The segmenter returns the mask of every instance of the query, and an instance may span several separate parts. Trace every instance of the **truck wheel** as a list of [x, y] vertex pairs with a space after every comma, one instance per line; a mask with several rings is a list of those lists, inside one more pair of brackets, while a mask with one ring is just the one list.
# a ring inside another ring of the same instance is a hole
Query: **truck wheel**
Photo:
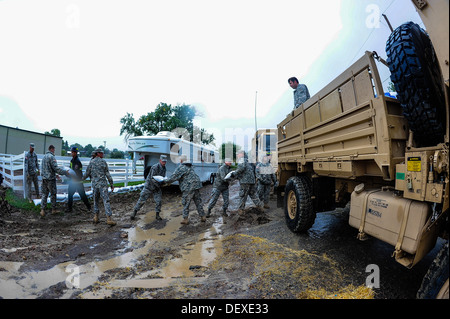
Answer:
[[391, 74], [391, 79], [394, 84], [397, 94], [410, 128], [414, 134], [414, 139], [418, 147], [433, 146], [444, 141], [446, 122], [445, 100], [442, 77], [439, 65], [431, 42], [426, 32], [413, 22], [408, 22], [398, 27], [390, 36], [386, 45], [387, 61]]
[[446, 298], [448, 298], [448, 290], [449, 268], [449, 246], [447, 242], [442, 248], [431, 265], [424, 278], [421, 286], [417, 294], [417, 299], [426, 299], [445, 298], [445, 288], [446, 290]]
[[288, 228], [292, 231], [298, 233], [307, 231], [314, 223], [316, 215], [314, 211], [311, 197], [312, 195], [311, 184], [305, 176], [296, 176], [289, 179], [285, 187], [285, 200], [284, 205], [285, 217]]

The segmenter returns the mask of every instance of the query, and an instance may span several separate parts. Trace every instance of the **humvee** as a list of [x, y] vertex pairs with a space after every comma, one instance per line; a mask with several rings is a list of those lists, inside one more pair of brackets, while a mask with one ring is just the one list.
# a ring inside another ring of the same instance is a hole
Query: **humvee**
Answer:
[[[448, 270], [449, 148], [449, 0], [413, 1], [427, 31], [412, 22], [403, 24], [394, 30], [386, 42], [387, 61], [380, 58], [377, 53], [368, 51], [329, 84], [292, 112], [277, 125], [278, 179], [277, 197], [279, 206], [284, 206], [285, 218], [288, 228], [294, 232], [305, 232], [313, 225], [317, 212], [329, 211], [339, 207], [349, 206], [349, 224], [359, 230], [357, 239], [364, 240], [370, 236], [391, 244], [395, 260], [410, 269], [434, 248], [439, 236], [446, 241], [423, 280], [422, 286], [417, 293], [417, 298], [448, 298]], [[377, 60], [389, 66], [392, 81], [397, 92], [397, 98], [385, 95], [377, 67]]]

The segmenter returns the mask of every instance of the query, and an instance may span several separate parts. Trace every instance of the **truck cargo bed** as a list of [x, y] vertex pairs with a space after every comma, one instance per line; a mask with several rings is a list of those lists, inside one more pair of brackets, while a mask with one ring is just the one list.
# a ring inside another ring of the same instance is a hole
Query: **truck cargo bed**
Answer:
[[297, 109], [293, 110], [278, 126], [278, 162], [284, 171], [293, 170], [299, 172], [309, 170], [321, 176], [329, 176], [347, 178], [355, 178], [359, 176], [379, 176], [386, 180], [394, 180], [395, 165], [404, 160], [404, 152], [408, 135], [408, 124], [402, 115], [401, 106], [397, 100], [384, 95], [376, 64], [372, 53], [366, 52], [364, 56], [356, 62], [317, 94], [313, 96]]

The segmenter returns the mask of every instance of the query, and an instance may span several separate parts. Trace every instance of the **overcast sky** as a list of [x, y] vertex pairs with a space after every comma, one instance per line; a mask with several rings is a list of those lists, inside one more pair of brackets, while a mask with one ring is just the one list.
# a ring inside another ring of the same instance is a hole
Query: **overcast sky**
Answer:
[[[407, 21], [414, 21], [424, 27], [410, 0], [318, 0], [314, 1], [290, 0], [230, 0], [226, 1], [194, 0], [155, 1], [151, 0], [52, 0], [0, 0], [0, 124], [40, 132], [58, 128], [66, 141], [73, 143], [100, 145], [107, 140], [107, 147], [125, 150], [126, 146], [120, 133], [120, 119], [128, 113], [133, 113], [136, 119], [142, 115], [153, 111], [160, 102], [176, 105], [184, 103], [196, 106], [202, 116], [196, 119], [196, 123], [215, 135], [218, 142], [230, 140], [230, 134], [253, 134], [255, 127], [255, 101], [258, 128], [274, 128], [293, 107], [292, 91], [287, 82], [288, 77], [294, 76], [307, 85], [312, 96], [364, 54], [365, 50], [378, 52], [381, 57], [386, 58], [384, 47], [390, 31], [381, 13], [386, 14], [394, 28]], [[379, 65], [384, 86], [389, 83], [389, 72], [385, 66]]]

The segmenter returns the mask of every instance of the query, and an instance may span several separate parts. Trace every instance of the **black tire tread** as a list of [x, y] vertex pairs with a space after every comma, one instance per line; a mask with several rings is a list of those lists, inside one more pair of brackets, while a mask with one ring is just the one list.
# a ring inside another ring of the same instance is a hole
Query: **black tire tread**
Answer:
[[[313, 206], [311, 198], [312, 192], [311, 187], [311, 183], [306, 176], [296, 176], [290, 178], [287, 183], [285, 189], [285, 201], [284, 206], [286, 222], [291, 231], [298, 233], [304, 232], [311, 228], [314, 223], [316, 215]], [[288, 194], [290, 190], [294, 190], [296, 195], [297, 201], [297, 211], [295, 219], [292, 220], [289, 216], [287, 206]]]
[[398, 27], [390, 36], [386, 45], [387, 61], [391, 74], [391, 80], [394, 84], [405, 117], [414, 135], [417, 146], [433, 146], [443, 142], [445, 131], [445, 102], [441, 72], [432, 44], [426, 32], [413, 22], [408, 22]]

